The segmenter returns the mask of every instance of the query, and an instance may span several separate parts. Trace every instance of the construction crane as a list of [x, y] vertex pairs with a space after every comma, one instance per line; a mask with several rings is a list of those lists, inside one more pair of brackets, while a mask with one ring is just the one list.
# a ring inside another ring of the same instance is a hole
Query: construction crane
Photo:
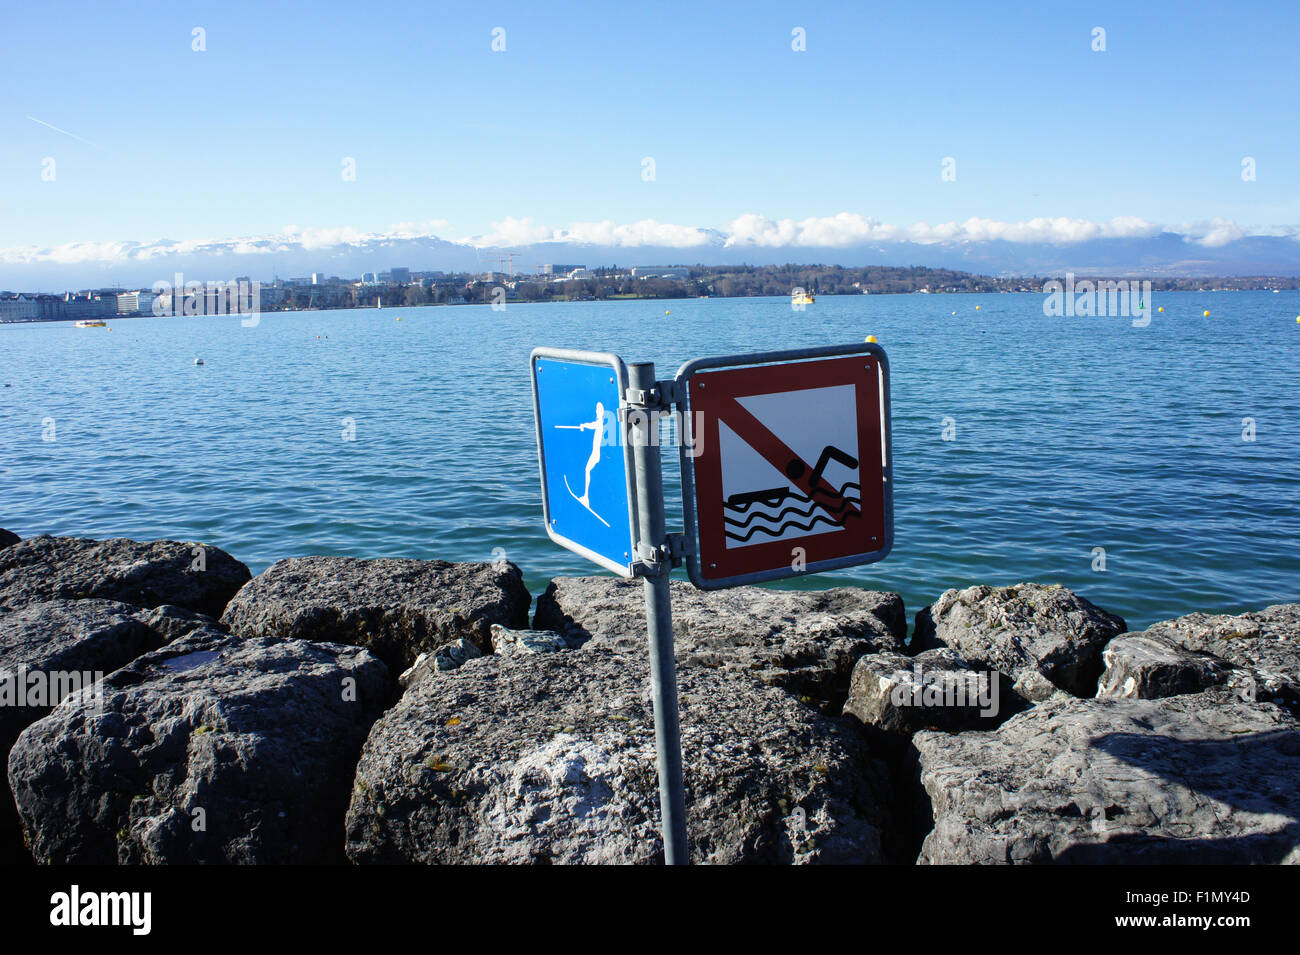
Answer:
[[514, 261], [516, 257], [521, 257], [523, 254], [515, 251], [505, 251], [497, 254], [497, 260], [501, 268], [501, 272], [512, 278], [514, 274]]
[[495, 253], [485, 252], [490, 262], [494, 257], [500, 268], [496, 273], [489, 271], [484, 276], [491, 281], [495, 274], [502, 274], [512, 278], [514, 274], [514, 258], [522, 257], [522, 253], [513, 251]]

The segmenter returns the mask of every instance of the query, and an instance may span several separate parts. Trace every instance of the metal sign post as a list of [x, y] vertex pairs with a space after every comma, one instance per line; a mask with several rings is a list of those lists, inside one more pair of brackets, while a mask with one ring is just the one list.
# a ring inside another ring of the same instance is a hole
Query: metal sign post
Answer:
[[[863, 344], [728, 356], [687, 361], [672, 380], [656, 382], [654, 363], [625, 364], [616, 354], [539, 348], [531, 354], [532, 382], [546, 531], [553, 541], [626, 578], [643, 577], [665, 863], [689, 863], [669, 573], [685, 560], [694, 586], [706, 590], [791, 577], [882, 560], [894, 542], [888, 361], [879, 345]], [[659, 443], [659, 413], [677, 409], [686, 534], [667, 533]]]
[[667, 534], [658, 435], [658, 413], [667, 407], [656, 387], [654, 364], [625, 365], [618, 355], [538, 347], [531, 356], [533, 394], [546, 531], [553, 541], [624, 577], [643, 576], [644, 584], [665, 863], [688, 864], [678, 701], [668, 576], [677, 558]]
[[[628, 407], [635, 469], [639, 519], [637, 554], [644, 581], [655, 727], [662, 830], [666, 865], [688, 864], [678, 698], [671, 613], [670, 574], [672, 564], [667, 535], [658, 436], [657, 408], [644, 398]], [[651, 396], [655, 391], [655, 364], [642, 363], [629, 366], [629, 389], [638, 395]]]

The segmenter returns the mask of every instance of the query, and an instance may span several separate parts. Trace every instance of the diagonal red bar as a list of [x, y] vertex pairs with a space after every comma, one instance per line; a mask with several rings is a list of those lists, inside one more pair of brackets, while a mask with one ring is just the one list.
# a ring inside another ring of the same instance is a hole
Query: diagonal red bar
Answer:
[[[718, 418], [725, 423], [743, 440], [789, 480], [807, 495], [812, 496], [814, 487], [835, 497], [840, 493], [822, 477], [815, 486], [809, 481], [814, 467], [803, 459], [775, 434], [733, 397], [728, 397], [718, 408]], [[803, 465], [802, 474], [792, 478], [787, 472], [787, 465], [792, 461], [800, 461]], [[852, 505], [847, 505], [843, 512], [843, 521], [861, 516], [859, 511]]]

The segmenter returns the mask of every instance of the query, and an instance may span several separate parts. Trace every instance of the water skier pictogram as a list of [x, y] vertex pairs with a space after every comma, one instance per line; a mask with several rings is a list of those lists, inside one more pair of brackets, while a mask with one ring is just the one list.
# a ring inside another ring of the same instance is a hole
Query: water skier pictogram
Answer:
[[592, 476], [592, 472], [600, 460], [603, 434], [604, 415], [605, 411], [603, 403], [598, 401], [595, 407], [595, 420], [575, 425], [554, 425], [556, 429], [577, 430], [586, 430], [590, 429], [594, 431], [592, 451], [586, 463], [584, 491], [581, 496], [574, 492], [567, 479], [567, 475], [563, 476], [566, 487], [573, 498], [607, 527], [612, 526], [592, 508], [589, 501]]

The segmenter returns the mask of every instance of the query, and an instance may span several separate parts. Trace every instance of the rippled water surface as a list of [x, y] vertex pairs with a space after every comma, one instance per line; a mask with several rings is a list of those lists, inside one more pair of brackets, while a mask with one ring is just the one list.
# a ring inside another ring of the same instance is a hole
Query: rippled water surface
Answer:
[[[662, 378], [692, 357], [878, 338], [889, 354], [893, 376], [897, 546], [881, 564], [800, 581], [796, 587], [852, 583], [900, 591], [911, 613], [950, 586], [1059, 580], [1137, 625], [1194, 610], [1232, 611], [1300, 598], [1300, 325], [1297, 293], [1169, 293], [1150, 303], [1165, 309], [1144, 329], [1123, 318], [1047, 318], [1039, 295], [823, 297], [801, 314], [773, 298], [509, 306], [503, 314], [471, 306], [269, 314], [251, 329], [228, 317], [118, 320], [109, 329], [77, 329], [67, 322], [0, 327], [0, 524], [21, 533], [195, 539], [222, 546], [258, 572], [279, 557], [308, 554], [489, 559], [497, 547], [522, 566], [535, 595], [552, 575], [595, 572], [594, 566], [548, 542], [542, 526], [526, 356], [538, 344], [616, 351], [629, 361], [655, 360]], [[670, 523], [681, 523], [675, 458], [665, 458]], [[944, 418], [953, 418], [956, 440], [942, 440]], [[1105, 548], [1105, 572], [1092, 569], [1097, 547]], [[1255, 441], [1242, 439], [1245, 418], [1254, 420]], [[355, 424], [355, 440], [343, 440], [346, 418]]]

